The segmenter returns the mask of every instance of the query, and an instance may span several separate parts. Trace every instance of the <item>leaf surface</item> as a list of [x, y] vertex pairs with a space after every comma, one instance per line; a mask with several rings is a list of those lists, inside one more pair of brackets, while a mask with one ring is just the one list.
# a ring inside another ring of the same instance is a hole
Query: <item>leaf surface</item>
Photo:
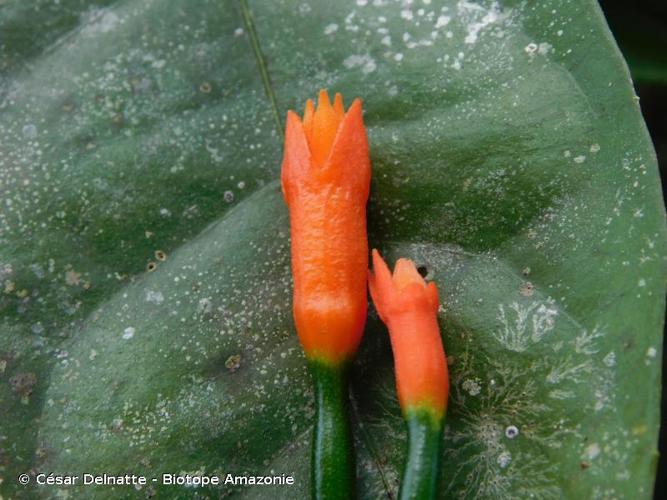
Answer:
[[[296, 498], [307, 494], [312, 391], [290, 315], [289, 226], [278, 183], [282, 149], [280, 119], [324, 88], [363, 98], [374, 174], [369, 209], [370, 240], [392, 261], [400, 256], [413, 258], [441, 288], [440, 320], [453, 381], [445, 438], [442, 490], [447, 498], [650, 498], [655, 467], [665, 269], [665, 226], [656, 162], [627, 71], [596, 3], [586, 0], [531, 2], [511, 1], [319, 2], [204, 1], [62, 2], [8, 2], [0, 8], [0, 163], [0, 314], [0, 445], [1, 489], [11, 497], [54, 497], [66, 492], [113, 498], [151, 493], [216, 497], [221, 493], [252, 498]], [[407, 438], [394, 393], [391, 352], [384, 327], [371, 311], [364, 341], [353, 371], [351, 392], [362, 498], [379, 498], [396, 492]], [[23, 488], [14, 479], [27, 470], [80, 474], [293, 474], [294, 486], [183, 489], [152, 483], [139, 493], [125, 487]]]

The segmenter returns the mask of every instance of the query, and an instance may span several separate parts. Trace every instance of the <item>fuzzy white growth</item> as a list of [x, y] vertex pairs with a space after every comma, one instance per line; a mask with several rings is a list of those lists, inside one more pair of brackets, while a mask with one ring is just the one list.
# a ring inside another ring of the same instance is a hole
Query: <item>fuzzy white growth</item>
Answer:
[[494, 332], [495, 338], [507, 349], [517, 352], [525, 352], [531, 344], [539, 342], [550, 332], [554, 329], [555, 321], [558, 311], [551, 300], [546, 302], [534, 302], [528, 305], [522, 305], [514, 301], [507, 306], [508, 312], [504, 305], [500, 304], [498, 318], [502, 326], [498, 331]]

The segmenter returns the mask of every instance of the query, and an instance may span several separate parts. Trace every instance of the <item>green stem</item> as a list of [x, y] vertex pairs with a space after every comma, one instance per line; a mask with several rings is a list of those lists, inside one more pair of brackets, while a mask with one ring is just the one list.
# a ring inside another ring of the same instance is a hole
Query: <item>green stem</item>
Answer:
[[322, 500], [347, 499], [354, 498], [355, 469], [352, 438], [347, 411], [347, 368], [345, 363], [333, 365], [312, 361], [310, 367], [314, 379], [316, 403], [316, 421], [314, 429], [311, 469], [311, 490], [313, 499]]
[[430, 500], [436, 498], [440, 460], [442, 435], [444, 418], [434, 419], [433, 414], [425, 410], [416, 409], [406, 412], [406, 420], [408, 425], [409, 443], [408, 455], [404, 471], [399, 494], [399, 500]]

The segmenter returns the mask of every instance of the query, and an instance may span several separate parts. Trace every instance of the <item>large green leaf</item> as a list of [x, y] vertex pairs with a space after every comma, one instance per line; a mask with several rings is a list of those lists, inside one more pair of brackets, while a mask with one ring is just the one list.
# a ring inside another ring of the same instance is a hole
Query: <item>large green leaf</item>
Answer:
[[[312, 394], [304, 360], [291, 323], [288, 222], [278, 186], [282, 117], [322, 87], [364, 98], [374, 172], [369, 214], [370, 241], [391, 259], [413, 257], [440, 286], [443, 303], [440, 318], [453, 380], [444, 447], [443, 495], [467, 498], [650, 498], [655, 464], [665, 269], [665, 227], [655, 159], [625, 67], [596, 4], [590, 0], [508, 1], [187, 1], [98, 2], [9, 0], [0, 4], [0, 310], [3, 318], [0, 345], [0, 489], [13, 498], [70, 494], [111, 498], [152, 493], [204, 497], [236, 493], [246, 497], [297, 498], [307, 493]], [[372, 312], [351, 387], [362, 498], [382, 497], [397, 488], [406, 436], [394, 394], [391, 354], [384, 329]], [[295, 486], [184, 489], [150, 484], [142, 493], [126, 487], [22, 487], [15, 477], [26, 471], [69, 473], [204, 473], [294, 474]]]

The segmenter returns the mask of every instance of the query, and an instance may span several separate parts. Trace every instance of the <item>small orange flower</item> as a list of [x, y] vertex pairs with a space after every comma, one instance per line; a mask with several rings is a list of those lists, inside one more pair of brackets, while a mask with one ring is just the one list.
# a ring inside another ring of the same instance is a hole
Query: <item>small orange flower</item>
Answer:
[[369, 273], [369, 284], [371, 295], [379, 315], [389, 330], [394, 358], [397, 388], [400, 404], [404, 412], [414, 409], [424, 409], [430, 412], [437, 421], [445, 415], [449, 388], [447, 363], [437, 320], [437, 311], [439, 306], [438, 291], [435, 283], [426, 283], [410, 259], [399, 259], [392, 274], [377, 250], [373, 250], [373, 264], [374, 272]]
[[347, 359], [356, 352], [364, 328], [367, 309], [366, 279], [368, 262], [368, 250], [366, 230], [366, 209], [371, 175], [367, 138], [362, 118], [361, 101], [357, 98], [345, 113], [341, 95], [337, 93], [332, 106], [326, 91], [321, 90], [317, 110], [311, 100], [307, 101], [303, 121], [292, 111], [288, 111], [282, 175], [283, 194], [289, 209], [291, 230], [292, 270], [294, 282], [294, 316], [297, 332], [308, 358], [333, 363]]

